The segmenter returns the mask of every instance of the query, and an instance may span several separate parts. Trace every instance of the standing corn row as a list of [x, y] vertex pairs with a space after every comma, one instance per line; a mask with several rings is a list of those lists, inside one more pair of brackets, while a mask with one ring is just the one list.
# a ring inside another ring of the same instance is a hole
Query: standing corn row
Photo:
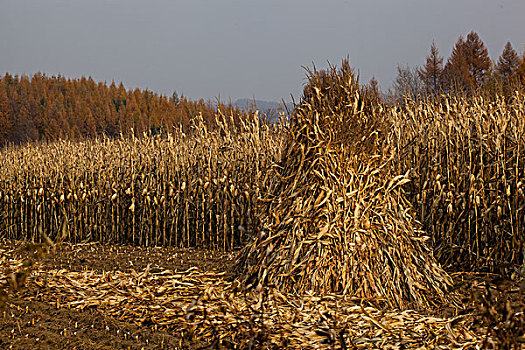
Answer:
[[99, 140], [79, 142], [63, 141], [51, 144], [30, 145], [5, 149], [0, 154], [0, 237], [17, 239], [40, 240], [39, 230], [43, 230], [52, 236], [61, 235], [74, 242], [93, 241], [146, 245], [200, 246], [229, 250], [241, 243], [254, 224], [253, 211], [258, 191], [260, 169], [267, 167], [273, 156], [278, 154], [275, 148], [276, 138], [272, 127], [260, 124], [255, 113], [240, 125], [235, 125], [222, 114], [217, 117], [218, 127], [209, 133], [201, 117], [195, 119], [191, 136], [178, 132], [165, 138], [153, 137], [125, 140]]
[[525, 101], [523, 95], [518, 94], [511, 100], [485, 101], [481, 98], [447, 100], [416, 103], [409, 101], [403, 110], [390, 109], [393, 126], [389, 143], [397, 149], [397, 165], [400, 172], [411, 171], [412, 182], [407, 185], [407, 193], [418, 213], [418, 218], [432, 238], [435, 254], [442, 263], [480, 270], [484, 269], [511, 274], [523, 261], [523, 247], [525, 243], [524, 217], [525, 211]]

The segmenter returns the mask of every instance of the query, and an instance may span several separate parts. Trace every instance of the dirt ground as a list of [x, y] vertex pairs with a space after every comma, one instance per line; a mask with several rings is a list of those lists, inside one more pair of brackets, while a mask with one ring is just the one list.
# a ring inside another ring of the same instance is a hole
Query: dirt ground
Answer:
[[[157, 331], [141, 324], [125, 323], [107, 316], [94, 309], [80, 311], [75, 309], [58, 308], [45, 302], [33, 300], [27, 301], [37, 293], [29, 288], [10, 295], [6, 308], [0, 311], [0, 349], [156, 349], [171, 349], [198, 348], [206, 345], [193, 342], [189, 343], [179, 334], [171, 334], [161, 331]], [[56, 252], [43, 261], [41, 267], [48, 270], [63, 269], [70, 271], [81, 271], [92, 270], [101, 272], [117, 270], [124, 271], [143, 271], [149, 264], [152, 271], [169, 269], [176, 271], [183, 271], [195, 266], [205, 271], [230, 271], [234, 255], [195, 249], [151, 248], [91, 244], [71, 246], [67, 244], [57, 248]], [[0, 245], [1, 249], [10, 250], [19, 246], [21, 242], [3, 241]]]
[[[209, 344], [186, 340], [183, 334], [159, 330], [153, 325], [121, 321], [102, 313], [94, 307], [81, 310], [54, 305], [39, 299], [37, 290], [30, 286], [10, 295], [6, 306], [0, 310], [0, 349], [183, 349], [206, 348]], [[230, 276], [235, 256], [232, 252], [227, 254], [196, 249], [150, 248], [88, 244], [71, 246], [66, 244], [60, 247], [43, 261], [40, 269], [76, 271], [141, 271], [148, 267], [152, 271], [163, 271], [167, 269], [175, 271], [184, 271], [197, 266], [200, 270], [218, 272], [227, 271], [226, 278]], [[472, 303], [473, 293], [480, 292], [490, 286], [494, 299], [509, 300], [514, 308], [524, 310], [523, 298], [519, 292], [519, 283], [502, 279], [497, 276], [487, 274], [457, 273], [454, 276], [457, 292], [462, 296], [465, 306], [462, 310], [446, 307], [429, 313], [448, 317], [472, 311], [476, 308]], [[19, 246], [21, 242], [0, 241], [0, 248], [7, 252]], [[483, 323], [483, 316], [478, 312], [478, 322]]]

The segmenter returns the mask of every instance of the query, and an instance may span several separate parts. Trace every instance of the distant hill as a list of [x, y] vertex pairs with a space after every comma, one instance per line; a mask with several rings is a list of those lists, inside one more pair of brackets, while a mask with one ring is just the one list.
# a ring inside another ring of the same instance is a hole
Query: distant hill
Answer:
[[[264, 113], [271, 110], [278, 111], [282, 108], [282, 102], [269, 101], [248, 99], [238, 99], [232, 104], [237, 106], [242, 109], [246, 109], [254, 106], [255, 104], [260, 112]], [[289, 110], [293, 109], [293, 103], [286, 103], [286, 105]]]
[[[283, 111], [283, 104], [279, 102], [271, 101], [258, 100], [248, 99], [237, 99], [233, 104], [241, 109], [245, 110], [255, 106], [258, 111], [263, 118], [269, 119], [272, 123], [277, 121], [279, 118], [279, 113], [282, 111], [286, 113], [286, 110]], [[290, 112], [293, 110], [293, 103], [286, 103], [286, 106]]]

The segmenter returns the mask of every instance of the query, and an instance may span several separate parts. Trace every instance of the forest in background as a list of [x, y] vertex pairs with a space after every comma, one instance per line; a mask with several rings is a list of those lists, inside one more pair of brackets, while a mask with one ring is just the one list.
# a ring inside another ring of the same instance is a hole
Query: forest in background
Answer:
[[[497, 96], [512, 96], [516, 90], [522, 90], [525, 86], [525, 50], [520, 56], [508, 41], [497, 60], [491, 60], [487, 49], [477, 33], [472, 31], [464, 38], [460, 35], [453, 48], [451, 53], [446, 62], [433, 42], [430, 48], [430, 53], [427, 57], [424, 65], [420, 67], [397, 66], [397, 75], [390, 90], [382, 95], [388, 100], [393, 101], [405, 98], [426, 98], [444, 94], [449, 95], [459, 95], [467, 97], [477, 95], [489, 98]], [[368, 85], [372, 90], [379, 91], [377, 80], [373, 77]]]
[[[7, 144], [18, 144], [30, 141], [45, 141], [99, 137], [114, 137], [131, 135], [157, 134], [180, 128], [186, 132], [193, 118], [201, 114], [206, 124], [212, 124], [218, 108], [236, 118], [243, 114], [237, 105], [216, 103], [202, 99], [192, 100], [174, 93], [170, 97], [147, 90], [127, 90], [122, 83], [95, 82], [91, 77], [75, 79], [38, 73], [30, 77], [6, 74], [0, 80], [0, 147]], [[374, 77], [363, 87], [384, 102], [394, 103], [406, 98], [419, 99], [453, 94], [467, 96], [480, 95], [484, 97], [512, 96], [516, 90], [522, 90], [525, 85], [525, 52], [518, 54], [509, 41], [496, 61], [491, 60], [487, 49], [477, 33], [471, 32], [465, 38], [461, 37], [457, 40], [450, 56], [445, 63], [434, 43], [424, 65], [415, 68], [399, 66], [392, 88], [384, 93]]]
[[122, 134], [128, 137], [132, 132], [136, 137], [145, 134], [154, 135], [176, 129], [187, 130], [193, 118], [200, 115], [207, 124], [214, 123], [217, 107], [233, 116], [238, 116], [242, 113], [239, 108], [230, 104], [214, 103], [203, 99], [191, 100], [175, 93], [170, 97], [141, 89], [127, 90], [122, 83], [118, 85], [114, 83], [96, 82], [91, 78], [72, 79], [61, 76], [49, 76], [39, 73], [31, 77], [6, 74], [0, 80], [0, 145], [15, 144], [38, 140], [47, 141], [59, 139], [73, 139], [97, 137], [118, 137]]

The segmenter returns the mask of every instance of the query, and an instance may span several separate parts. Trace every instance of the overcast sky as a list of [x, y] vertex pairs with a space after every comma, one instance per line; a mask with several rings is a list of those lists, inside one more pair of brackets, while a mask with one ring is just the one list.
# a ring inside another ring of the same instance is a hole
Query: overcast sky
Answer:
[[253, 97], [264, 100], [289, 99], [290, 94], [298, 97], [305, 81], [303, 66], [310, 66], [313, 62], [320, 68], [326, 67], [326, 62], [338, 63], [348, 55], [353, 67], [359, 70], [362, 84], [375, 75], [384, 90], [391, 86], [398, 64], [414, 66], [423, 64], [433, 39], [443, 56], [448, 57], [457, 38], [474, 29], [488, 47], [492, 59], [499, 56], [506, 42], [510, 41], [519, 53], [523, 52], [525, 41], [525, 0], [310, 0], [0, 0], [0, 73], [32, 74], [39, 71], [52, 75], [60, 73], [69, 77], [91, 76], [98, 81], [121, 81], [129, 88], [141, 87], [170, 95], [175, 90], [192, 98], [214, 98], [220, 95], [221, 99]]

